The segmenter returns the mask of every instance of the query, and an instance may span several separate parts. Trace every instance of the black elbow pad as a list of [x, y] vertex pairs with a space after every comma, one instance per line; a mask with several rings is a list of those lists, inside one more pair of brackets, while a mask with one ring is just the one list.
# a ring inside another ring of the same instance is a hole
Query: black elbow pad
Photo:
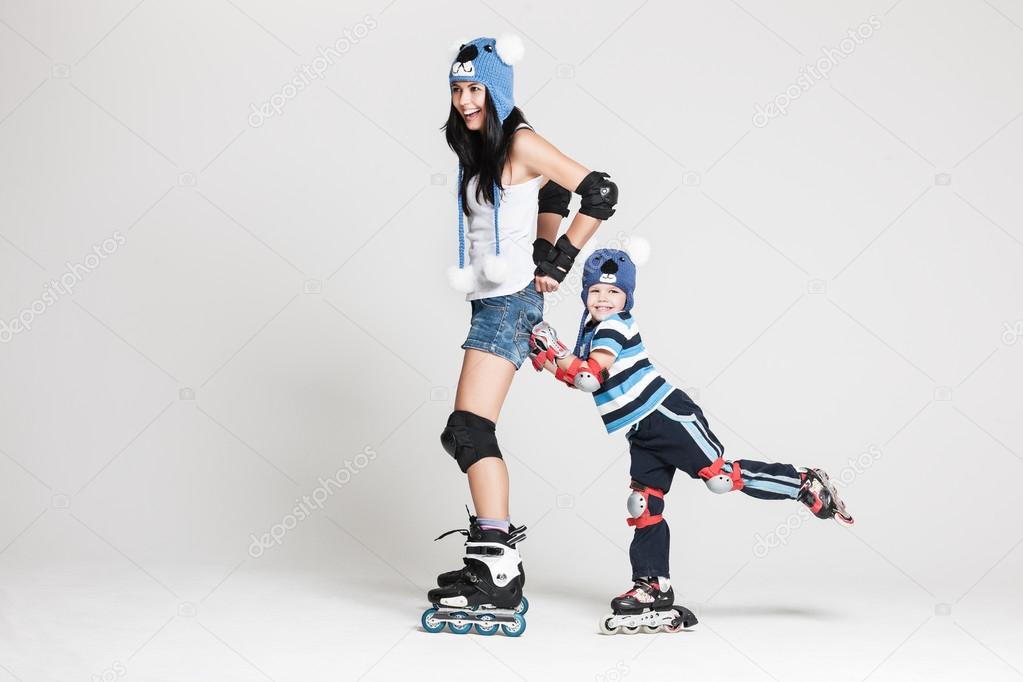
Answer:
[[614, 208], [618, 200], [618, 186], [610, 180], [610, 176], [604, 172], [591, 171], [574, 191], [582, 197], [579, 213], [602, 220], [606, 220], [614, 214]]
[[571, 194], [568, 190], [562, 187], [552, 180], [550, 180], [539, 190], [538, 197], [538, 213], [552, 213], [560, 215], [563, 219], [569, 215], [569, 205]]

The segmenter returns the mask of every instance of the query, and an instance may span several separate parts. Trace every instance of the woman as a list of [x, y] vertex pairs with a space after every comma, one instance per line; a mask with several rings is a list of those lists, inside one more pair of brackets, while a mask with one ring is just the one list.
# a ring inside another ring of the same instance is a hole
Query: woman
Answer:
[[[428, 610], [422, 618], [425, 629], [437, 632], [447, 621], [451, 630], [465, 633], [475, 622], [478, 631], [491, 635], [502, 621], [507, 634], [520, 634], [525, 622], [519, 616], [486, 614], [487, 609], [526, 609], [521, 595], [524, 576], [516, 544], [524, 535], [510, 523], [508, 471], [497, 442], [495, 426], [514, 374], [528, 356], [530, 329], [543, 318], [543, 293], [554, 292], [571, 268], [580, 248], [589, 240], [603, 220], [613, 215], [618, 189], [605, 173], [592, 172], [563, 154], [531, 129], [513, 100], [513, 64], [522, 57], [522, 43], [516, 36], [495, 39], [483, 37], [461, 44], [449, 73], [451, 106], [445, 130], [448, 144], [458, 157], [459, 265], [448, 272], [453, 286], [466, 294], [471, 306], [471, 321], [452, 414], [441, 436], [442, 445], [467, 475], [476, 515], [470, 515], [463, 569], [438, 575], [438, 587], [427, 596], [438, 608]], [[566, 186], [582, 196], [581, 206], [565, 235], [556, 238], [562, 217], [568, 216], [569, 193]], [[473, 615], [451, 611], [457, 607], [473, 611]], [[524, 246], [534, 237], [532, 253]]]

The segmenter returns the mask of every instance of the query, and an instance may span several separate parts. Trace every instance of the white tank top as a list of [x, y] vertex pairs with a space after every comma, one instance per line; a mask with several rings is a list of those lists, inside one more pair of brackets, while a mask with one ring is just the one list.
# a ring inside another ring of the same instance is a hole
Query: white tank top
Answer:
[[[466, 296], [466, 300], [472, 300], [507, 295], [521, 290], [533, 280], [535, 265], [532, 260], [532, 243], [535, 238], [538, 213], [538, 193], [544, 179], [542, 175], [521, 183], [504, 187], [501, 193], [498, 214], [498, 226], [501, 258], [507, 266], [507, 275], [502, 283], [494, 284], [484, 277], [482, 271], [485, 257], [495, 253], [494, 225], [494, 205], [486, 202], [478, 203], [476, 196], [478, 176], [471, 178], [467, 184], [466, 203], [469, 211], [466, 233], [466, 245], [469, 264], [474, 274], [474, 287]], [[516, 130], [529, 126], [523, 123]]]

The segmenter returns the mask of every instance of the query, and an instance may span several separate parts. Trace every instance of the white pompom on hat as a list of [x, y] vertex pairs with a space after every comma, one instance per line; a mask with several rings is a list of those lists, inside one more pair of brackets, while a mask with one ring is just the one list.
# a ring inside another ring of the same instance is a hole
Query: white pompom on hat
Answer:
[[628, 253], [633, 262], [637, 266], [641, 266], [647, 263], [651, 254], [651, 246], [649, 241], [644, 237], [637, 235], [633, 235], [628, 238], [628, 242], [624, 250]]
[[448, 268], [447, 273], [449, 284], [453, 289], [462, 293], [468, 293], [472, 291], [475, 285], [475, 278], [473, 270], [467, 266], [461, 268], [456, 265], [452, 265]]
[[494, 284], [499, 284], [504, 282], [507, 278], [509, 267], [505, 257], [494, 254], [489, 254], [484, 258], [483, 273], [484, 277], [490, 282]]
[[460, 51], [463, 45], [468, 42], [468, 38], [463, 37], [451, 43], [448, 49], [446, 50], [447, 64], [450, 67]]
[[495, 48], [497, 54], [504, 63], [512, 66], [519, 62], [524, 57], [525, 47], [523, 42], [519, 36], [514, 34], [505, 34], [496, 39]]

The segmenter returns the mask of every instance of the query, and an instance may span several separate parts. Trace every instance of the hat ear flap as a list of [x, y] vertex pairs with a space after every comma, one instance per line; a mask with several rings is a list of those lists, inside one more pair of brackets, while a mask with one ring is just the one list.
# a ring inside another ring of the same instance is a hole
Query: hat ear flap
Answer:
[[500, 59], [507, 65], [512, 66], [520, 61], [524, 55], [524, 44], [519, 36], [512, 34], [505, 34], [497, 39], [495, 45], [495, 49]]

